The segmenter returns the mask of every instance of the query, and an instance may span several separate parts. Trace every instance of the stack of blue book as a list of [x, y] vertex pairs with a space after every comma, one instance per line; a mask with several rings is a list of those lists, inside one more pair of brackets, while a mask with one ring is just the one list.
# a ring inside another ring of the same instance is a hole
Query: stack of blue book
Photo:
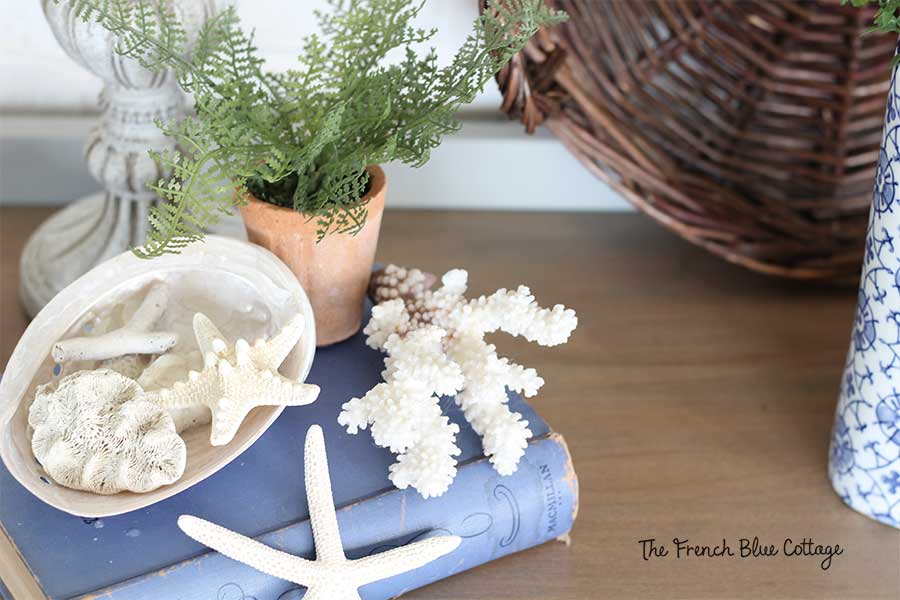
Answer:
[[533, 437], [515, 475], [498, 476], [482, 453], [480, 438], [474, 433], [451, 398], [442, 401], [448, 415], [461, 429], [457, 442], [462, 451], [458, 474], [447, 494], [424, 501], [414, 489], [396, 490], [388, 479], [388, 468], [396, 458], [387, 450], [375, 446], [368, 431], [349, 436], [336, 422], [343, 402], [362, 395], [380, 381], [384, 355], [366, 347], [362, 333], [339, 345], [318, 350], [309, 381], [323, 388], [313, 406], [289, 408], [256, 443], [225, 468], [190, 489], [145, 509], [104, 519], [84, 519], [58, 511], [29, 494], [0, 465], [0, 527], [18, 551], [18, 564], [0, 566], [0, 577], [32, 577], [47, 598], [101, 598], [115, 600], [239, 600], [246, 599], [299, 600], [304, 588], [266, 575], [197, 544], [177, 529], [177, 516], [190, 513], [295, 555], [314, 557], [303, 479], [303, 445], [308, 426], [318, 422], [324, 430], [341, 537], [351, 559], [412, 542], [435, 531], [459, 536], [464, 540], [456, 551], [417, 570], [364, 586], [360, 593], [365, 600], [384, 600], [503, 556], [567, 535], [577, 511], [577, 481], [565, 442], [518, 395], [510, 394], [510, 407], [529, 421]]

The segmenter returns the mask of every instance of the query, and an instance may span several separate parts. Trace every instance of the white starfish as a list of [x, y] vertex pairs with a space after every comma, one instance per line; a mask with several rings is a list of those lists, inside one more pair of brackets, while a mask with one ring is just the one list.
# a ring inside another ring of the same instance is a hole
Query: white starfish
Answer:
[[270, 340], [257, 340], [252, 346], [242, 339], [237, 340], [233, 347], [229, 347], [221, 333], [205, 315], [197, 313], [194, 318], [194, 330], [197, 342], [204, 357], [203, 371], [190, 371], [187, 381], [178, 381], [171, 387], [147, 393], [147, 397], [168, 410], [200, 405], [209, 406], [212, 417], [210, 443], [215, 446], [226, 444], [231, 441], [246, 415], [256, 406], [273, 405], [298, 406], [313, 403], [319, 394], [318, 386], [293, 381], [279, 374], [277, 369], [301, 337], [304, 327], [304, 319], [299, 313]]
[[340, 537], [329, 476], [323, 432], [320, 426], [314, 424], [307, 432], [305, 447], [305, 484], [317, 559], [312, 561], [283, 552], [199, 518], [186, 515], [179, 516], [178, 525], [188, 536], [228, 557], [248, 565], [264, 573], [308, 588], [303, 600], [361, 600], [357, 589], [369, 583], [394, 576], [420, 567], [455, 550], [462, 540], [456, 536], [439, 536], [356, 560], [346, 559]]

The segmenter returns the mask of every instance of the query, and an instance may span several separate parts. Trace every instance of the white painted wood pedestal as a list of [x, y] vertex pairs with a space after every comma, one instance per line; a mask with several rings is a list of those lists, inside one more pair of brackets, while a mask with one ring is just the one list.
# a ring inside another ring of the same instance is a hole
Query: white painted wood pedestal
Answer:
[[[45, 15], [57, 40], [70, 57], [105, 81], [100, 101], [102, 112], [100, 121], [85, 140], [84, 155], [90, 173], [103, 186], [103, 191], [80, 199], [44, 222], [28, 240], [21, 259], [20, 297], [28, 313], [33, 316], [61, 289], [98, 263], [145, 242], [148, 209], [158, 198], [146, 185], [166, 175], [161, 166], [149, 156], [148, 150], [164, 151], [174, 149], [173, 142], [161, 134], [155, 124], [157, 120], [167, 121], [182, 116], [186, 109], [185, 98], [171, 73], [151, 73], [132, 60], [121, 57], [114, 52], [115, 39], [97, 23], [85, 23], [73, 13], [68, 2], [41, 1]], [[173, 3], [190, 36], [215, 9], [216, 0], [180, 0]]]

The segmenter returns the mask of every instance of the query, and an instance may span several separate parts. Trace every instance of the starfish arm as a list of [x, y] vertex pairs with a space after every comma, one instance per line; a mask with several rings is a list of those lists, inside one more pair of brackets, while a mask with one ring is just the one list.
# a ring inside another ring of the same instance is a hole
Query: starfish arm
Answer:
[[218, 392], [217, 378], [211, 377], [209, 371], [205, 370], [201, 372], [191, 371], [186, 381], [177, 381], [172, 387], [164, 388], [144, 393], [147, 399], [166, 409], [174, 409], [205, 404], [209, 405], [209, 399], [214, 397]]
[[313, 425], [308, 429], [305, 445], [305, 484], [310, 515], [311, 526], [314, 537], [317, 561], [340, 561], [346, 558], [341, 543], [328, 468], [326, 451], [323, 432], [321, 426]]
[[262, 369], [277, 370], [300, 339], [305, 328], [305, 320], [302, 314], [298, 313], [269, 340], [257, 340], [250, 349], [252, 360], [257, 367]]
[[258, 395], [260, 399], [260, 405], [270, 405], [303, 406], [313, 403], [318, 397], [320, 390], [319, 386], [315, 385], [295, 382], [276, 374], [275, 376], [258, 382]]
[[220, 331], [207, 316], [201, 313], [195, 313], [193, 321], [193, 328], [195, 337], [201, 353], [205, 356], [211, 352], [218, 355], [222, 352], [225, 346], [225, 339]]
[[370, 556], [354, 561], [354, 569], [357, 573], [361, 585], [384, 579], [419, 568], [455, 550], [461, 544], [461, 538], [457, 536], [439, 536], [396, 548], [386, 552]]
[[232, 441], [244, 419], [253, 407], [246, 405], [232, 405], [227, 409], [222, 406], [223, 402], [228, 402], [228, 398], [223, 398], [211, 406], [211, 413], [210, 444], [213, 446], [219, 446], [227, 444]]
[[178, 525], [186, 535], [227, 557], [245, 564], [271, 576], [286, 580], [299, 585], [307, 586], [319, 577], [314, 562], [277, 550], [254, 540], [199, 518], [188, 515], [183, 515], [178, 518]]
[[[215, 446], [226, 444], [231, 441], [247, 414], [255, 407], [271, 405], [284, 406], [301, 406], [311, 403], [317, 398], [319, 391], [318, 386], [294, 382], [270, 371], [257, 371], [252, 365], [246, 364], [236, 367], [223, 358], [218, 360], [214, 368], [220, 382], [221, 392], [210, 404], [212, 415], [211, 444]], [[241, 352], [237, 355], [241, 361]]]

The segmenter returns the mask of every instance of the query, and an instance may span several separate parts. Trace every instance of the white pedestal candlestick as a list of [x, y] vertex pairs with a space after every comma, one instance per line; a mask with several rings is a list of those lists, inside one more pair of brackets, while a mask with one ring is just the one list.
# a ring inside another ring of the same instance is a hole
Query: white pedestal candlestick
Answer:
[[[146, 185], [168, 174], [148, 154], [149, 150], [173, 150], [173, 142], [161, 134], [155, 125], [157, 118], [166, 121], [184, 114], [186, 107], [184, 96], [170, 72], [151, 73], [134, 61], [115, 54], [115, 38], [97, 23], [86, 23], [73, 13], [70, 3], [41, 0], [46, 19], [61, 46], [74, 60], [105, 81], [100, 103], [102, 112], [100, 121], [87, 138], [85, 145], [85, 159], [92, 176], [103, 186], [103, 191], [80, 199], [44, 222], [27, 241], [21, 260], [20, 296], [27, 312], [33, 316], [60, 290], [95, 265], [132, 247], [142, 245], [146, 237], [148, 208], [159, 199]], [[187, 26], [189, 38], [215, 9], [216, 0], [181, 0], [174, 2], [174, 9]]]

